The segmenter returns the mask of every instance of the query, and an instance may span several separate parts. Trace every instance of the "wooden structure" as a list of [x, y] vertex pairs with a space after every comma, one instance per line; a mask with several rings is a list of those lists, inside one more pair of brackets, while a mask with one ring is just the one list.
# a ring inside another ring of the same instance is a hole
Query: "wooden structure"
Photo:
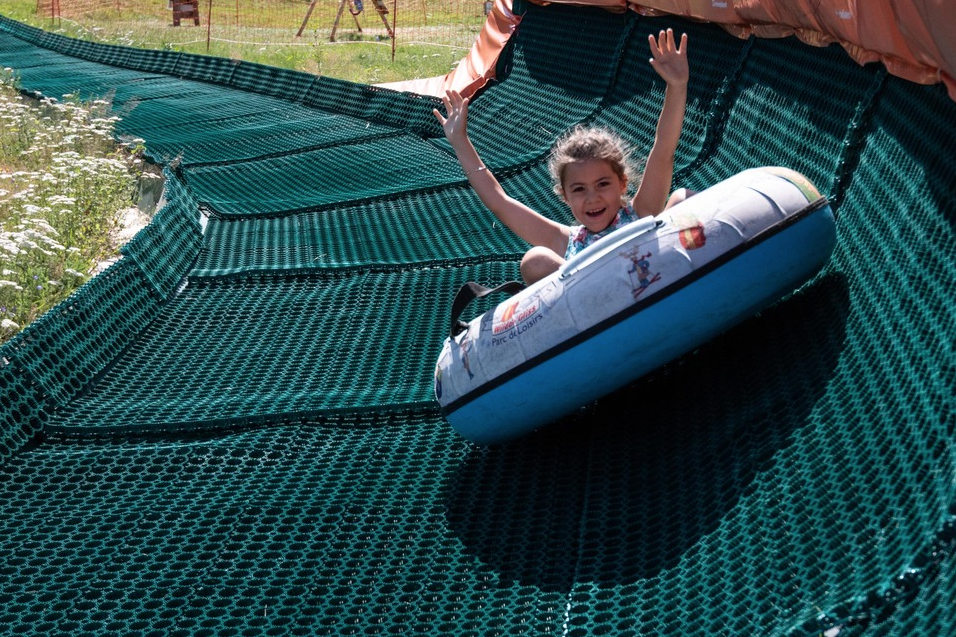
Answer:
[[[340, 0], [339, 7], [332, 28], [329, 41], [334, 42], [336, 33], [346, 7], [353, 18], [358, 32], [362, 34], [362, 28], [357, 16], [364, 10], [364, 4], [362, 0]], [[385, 0], [371, 0], [376, 10], [384, 25], [389, 37], [394, 43], [395, 35], [392, 27], [389, 23], [387, 17], [389, 10], [385, 3]], [[295, 37], [300, 37], [306, 27], [317, 2], [317, 0], [312, 0], [307, 11], [304, 19]]]
[[200, 23], [198, 0], [172, 0], [170, 2], [173, 14], [173, 26], [180, 26], [180, 22], [184, 19], [188, 20], [192, 19], [195, 25], [199, 27]]

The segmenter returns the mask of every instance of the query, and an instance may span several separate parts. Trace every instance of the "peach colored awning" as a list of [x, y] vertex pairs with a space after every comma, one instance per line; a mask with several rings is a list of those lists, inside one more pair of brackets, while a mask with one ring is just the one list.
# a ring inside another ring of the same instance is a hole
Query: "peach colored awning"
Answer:
[[890, 73], [921, 84], [944, 83], [951, 98], [956, 100], [956, 39], [953, 35], [953, 27], [956, 23], [956, 3], [949, 0], [788, 0], [784, 2], [777, 0], [640, 0], [551, 0], [556, 3], [602, 6], [610, 10], [619, 11], [627, 8], [646, 15], [673, 14], [718, 23], [736, 36], [781, 37], [793, 35], [810, 44], [821, 46], [837, 42], [859, 63], [881, 61]]
[[[668, 0], [531, 0], [542, 5], [557, 3], [602, 7], [617, 12], [632, 10], [645, 15], [672, 14], [719, 24], [738, 37], [780, 37], [794, 35], [808, 44], [823, 46], [837, 41], [859, 64], [881, 61], [891, 73], [921, 84], [944, 83], [951, 98], [956, 100], [956, 37], [951, 33], [956, 22], [956, 3], [949, 0], [792, 0]], [[484, 27], [470, 52], [453, 71], [444, 76], [382, 85], [389, 88], [439, 96], [453, 88], [468, 97], [493, 79], [497, 59], [520, 20], [512, 11], [511, 0], [496, 0]]]

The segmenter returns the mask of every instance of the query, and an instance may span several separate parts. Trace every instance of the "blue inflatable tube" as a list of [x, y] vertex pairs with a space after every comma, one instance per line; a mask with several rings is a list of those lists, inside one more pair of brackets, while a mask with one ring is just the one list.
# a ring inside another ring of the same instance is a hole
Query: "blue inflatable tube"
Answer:
[[629, 383], [711, 339], [788, 294], [814, 276], [827, 261], [836, 241], [834, 216], [828, 203], [802, 175], [779, 167], [747, 170], [702, 192], [656, 218], [634, 222], [593, 245], [568, 262], [556, 274], [524, 290], [468, 323], [466, 329], [447, 338], [436, 368], [435, 390], [449, 423], [462, 437], [487, 446], [523, 436]]

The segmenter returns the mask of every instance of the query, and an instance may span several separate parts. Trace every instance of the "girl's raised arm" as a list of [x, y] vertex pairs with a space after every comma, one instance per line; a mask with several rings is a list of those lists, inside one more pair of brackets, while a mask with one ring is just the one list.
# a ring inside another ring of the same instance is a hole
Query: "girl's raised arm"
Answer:
[[666, 83], [664, 102], [658, 122], [654, 144], [647, 158], [641, 183], [632, 200], [632, 205], [638, 216], [649, 216], [658, 214], [663, 210], [669, 194], [673, 177], [675, 155], [683, 124], [686, 106], [689, 69], [687, 58], [687, 34], [682, 34], [679, 46], [675, 43], [673, 31], [669, 29], [661, 32], [656, 40], [652, 34], [648, 38], [652, 56], [649, 63]]
[[566, 250], [569, 230], [566, 226], [543, 216], [524, 204], [507, 195], [493, 174], [488, 170], [475, 149], [467, 133], [468, 98], [464, 98], [456, 91], [448, 91], [442, 99], [447, 116], [443, 116], [437, 108], [433, 111], [454, 151], [467, 179], [482, 202], [503, 223], [516, 234], [531, 245], [548, 247], [562, 256]]

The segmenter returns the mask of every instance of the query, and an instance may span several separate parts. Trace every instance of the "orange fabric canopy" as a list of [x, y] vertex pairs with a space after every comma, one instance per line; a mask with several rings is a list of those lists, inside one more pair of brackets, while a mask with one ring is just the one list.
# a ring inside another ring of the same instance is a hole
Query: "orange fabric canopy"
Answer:
[[[633, 10], [644, 15], [672, 14], [719, 24], [739, 37], [781, 37], [793, 35], [810, 44], [823, 46], [837, 41], [859, 64], [881, 61], [891, 73], [921, 84], [944, 83], [951, 98], [956, 100], [956, 39], [950, 34], [956, 21], [956, 3], [945, 0], [891, 0], [884, 2], [863, 0], [662, 0], [531, 0], [542, 5], [559, 3], [601, 7], [613, 11]], [[495, 0], [485, 25], [470, 52], [455, 69], [445, 76], [383, 85], [389, 88], [439, 96], [453, 88], [468, 97], [493, 79], [497, 59], [521, 19], [512, 12], [511, 0]]]
[[552, 0], [561, 3], [599, 6], [618, 11], [630, 9], [646, 15], [673, 14], [717, 23], [738, 36], [781, 37], [793, 35], [810, 44], [823, 46], [837, 41], [859, 64], [881, 61], [890, 73], [921, 84], [944, 83], [951, 98], [956, 100], [956, 40], [951, 33], [956, 21], [956, 3], [946, 0], [788, 0], [784, 2], [772, 0], [611, 0]]

